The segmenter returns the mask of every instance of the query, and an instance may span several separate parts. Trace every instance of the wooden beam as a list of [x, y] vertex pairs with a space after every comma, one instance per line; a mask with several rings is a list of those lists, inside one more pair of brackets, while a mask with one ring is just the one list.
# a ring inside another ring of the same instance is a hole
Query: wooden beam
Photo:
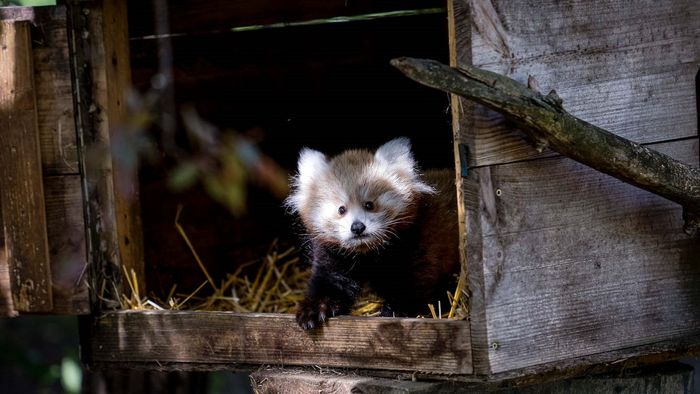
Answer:
[[[98, 86], [97, 98], [99, 106], [104, 106], [110, 141], [129, 140], [122, 134], [130, 132], [125, 126], [127, 119], [127, 94], [131, 88], [131, 75], [126, 2], [121, 0], [102, 0], [102, 40], [104, 51], [103, 63], [93, 63], [93, 67], [97, 67], [104, 70], [104, 85]], [[145, 294], [145, 283], [142, 227], [141, 223], [137, 169], [128, 169], [118, 166], [113, 166], [114, 199], [120, 262], [129, 272], [133, 270], [140, 279], [140, 293]]]
[[331, 319], [321, 330], [304, 331], [299, 328], [292, 314], [239, 314], [227, 312], [140, 312], [111, 312], [94, 320], [91, 326], [84, 357], [89, 364], [105, 367], [140, 365], [173, 370], [184, 369], [219, 369], [240, 364], [317, 365], [351, 368], [413, 371], [440, 374], [467, 374], [472, 373], [469, 334], [469, 326], [466, 322], [426, 319], [340, 317]]
[[[483, 280], [483, 267], [481, 263], [482, 241], [480, 221], [478, 184], [469, 173], [469, 151], [473, 144], [473, 136], [469, 131], [473, 126], [473, 103], [455, 94], [450, 94], [450, 104], [454, 142], [454, 154], [456, 173], [456, 181], [460, 238], [460, 253], [462, 265], [461, 275], [466, 276], [468, 293], [469, 291], [470, 325], [474, 374], [485, 375], [490, 373], [489, 366], [484, 294], [481, 284]], [[470, 9], [464, 0], [448, 0], [448, 23], [449, 61], [452, 66], [471, 63], [471, 30], [469, 24], [461, 24], [457, 21], [470, 21]]]
[[30, 27], [29, 22], [0, 22], [0, 74], [0, 206], [3, 212], [5, 240], [10, 271], [14, 306], [19, 312], [42, 312], [51, 311], [53, 307], [43, 187], [34, 81]]
[[128, 130], [123, 126], [126, 115], [126, 95], [131, 85], [131, 78], [125, 2], [112, 0], [82, 3], [68, 4], [70, 48], [75, 78], [74, 92], [78, 125], [80, 163], [84, 176], [83, 185], [86, 195], [85, 208], [89, 239], [87, 245], [93, 289], [106, 289], [100, 300], [91, 293], [92, 305], [108, 308], [118, 307], [119, 293], [129, 293], [127, 283], [121, 283], [122, 267], [136, 272], [142, 292], [145, 284], [143, 254], [143, 242], [136, 168], [127, 169], [114, 163], [110, 150], [117, 142], [126, 143]]

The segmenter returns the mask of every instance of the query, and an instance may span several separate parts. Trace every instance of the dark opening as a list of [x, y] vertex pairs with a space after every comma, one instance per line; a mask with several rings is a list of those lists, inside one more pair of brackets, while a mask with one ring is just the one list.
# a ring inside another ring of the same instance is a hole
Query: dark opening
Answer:
[[[389, 65], [389, 60], [400, 55], [448, 61], [448, 38], [445, 12], [425, 15], [250, 31], [174, 36], [172, 40], [177, 106], [192, 102], [202, 117], [222, 128], [253, 133], [260, 138], [260, 148], [291, 173], [295, 169], [298, 152], [305, 145], [332, 155], [345, 149], [360, 147], [374, 148], [394, 137], [407, 136], [412, 140], [415, 157], [422, 168], [454, 167], [448, 96], [410, 81]], [[144, 167], [141, 172], [141, 199], [148, 289], [163, 295], [176, 283], [180, 292], [192, 292], [205, 278], [172, 225], [178, 204], [184, 204], [182, 223], [212, 276], [219, 279], [238, 264], [262, 257], [275, 237], [283, 244], [296, 242], [290, 219], [281, 206], [281, 202], [262, 189], [250, 187], [247, 214], [236, 219], [223, 207], [212, 201], [200, 187], [185, 193], [174, 194], [167, 189], [162, 168]], [[135, 37], [131, 42], [133, 80], [139, 90], [145, 91], [157, 69], [157, 41]]]

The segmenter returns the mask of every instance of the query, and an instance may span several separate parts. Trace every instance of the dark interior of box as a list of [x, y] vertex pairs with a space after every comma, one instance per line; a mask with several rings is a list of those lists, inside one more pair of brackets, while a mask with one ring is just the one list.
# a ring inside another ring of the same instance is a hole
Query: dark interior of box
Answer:
[[[177, 106], [193, 104], [201, 116], [219, 127], [254, 133], [260, 138], [260, 149], [291, 173], [295, 169], [298, 152], [305, 145], [332, 155], [348, 148], [363, 147], [373, 148], [394, 137], [407, 135], [412, 141], [416, 158], [421, 168], [454, 168], [454, 162], [448, 96], [410, 81], [389, 65], [389, 59], [400, 56], [431, 58], [448, 62], [447, 20], [445, 12], [424, 15], [380, 18], [372, 20], [231, 32], [183, 34], [172, 37], [176, 100]], [[251, 185], [249, 190], [247, 214], [235, 218], [227, 209], [210, 199], [200, 186], [183, 193], [170, 192], [165, 183], [166, 169], [158, 165], [144, 165], [141, 170], [141, 203], [145, 248], [147, 289], [161, 295], [166, 294], [175, 283], [181, 292], [191, 292], [206, 279], [174, 227], [173, 222], [178, 204], [185, 206], [180, 221], [211, 275], [220, 278], [239, 264], [264, 256], [272, 241], [278, 238], [281, 245], [299, 244], [292, 227], [292, 218], [284, 212], [281, 201], [266, 191]], [[146, 91], [157, 68], [157, 40], [141, 37], [142, 27], [131, 26], [131, 58], [133, 81], [138, 90]], [[129, 15], [130, 20], [148, 21]]]

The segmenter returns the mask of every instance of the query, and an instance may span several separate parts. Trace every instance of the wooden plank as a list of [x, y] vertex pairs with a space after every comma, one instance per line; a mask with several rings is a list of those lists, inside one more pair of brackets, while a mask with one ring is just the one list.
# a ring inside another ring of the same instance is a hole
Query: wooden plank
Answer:
[[51, 276], [50, 272], [38, 131], [33, 73], [30, 26], [28, 22], [0, 22], [0, 50], [3, 60], [0, 64], [0, 136], [0, 202], [3, 213], [5, 240], [10, 268], [13, 302], [17, 311], [30, 312], [50, 311], [52, 307]]
[[36, 90], [38, 123], [40, 138], [42, 165], [44, 175], [69, 174], [79, 174], [76, 137], [67, 31], [66, 10], [64, 6], [35, 8], [35, 17], [34, 22], [37, 26], [32, 35], [34, 45], [33, 54], [35, 86]]
[[[253, 2], [241, 0], [228, 1], [224, 0], [215, 0], [204, 3], [193, 0], [169, 1], [169, 10], [170, 32], [176, 34], [216, 31], [228, 31], [233, 27], [302, 21], [343, 16], [350, 16], [393, 11], [444, 7], [444, 2], [436, 0], [385, 0], [380, 2], [368, 0], [347, 1], [343, 0], [308, 0], [291, 2], [283, 0], [260, 0]], [[128, 5], [130, 23], [130, 37], [151, 36], [155, 34], [153, 3], [138, 1], [130, 1]]]
[[[88, 195], [85, 205], [89, 238], [87, 246], [90, 263], [90, 280], [95, 289], [107, 285], [103, 300], [108, 308], [118, 306], [117, 300], [120, 296], [111, 290], [117, 288], [119, 292], [128, 292], [128, 287], [121, 283], [122, 265], [129, 270], [133, 269], [138, 277], [141, 292], [144, 284], [143, 247], [136, 169], [116, 166], [114, 160], [102, 160], [87, 152], [106, 151], [117, 141], [124, 143], [126, 128], [120, 126], [126, 115], [126, 94], [130, 88], [130, 70], [125, 2], [111, 0], [103, 1], [68, 5], [70, 49], [74, 61], [76, 80], [74, 90], [80, 139], [79, 154], [84, 175], [84, 188]], [[92, 304], [97, 305], [103, 303], [92, 294]]]
[[344, 317], [332, 318], [322, 330], [306, 331], [299, 329], [292, 314], [239, 314], [227, 312], [187, 312], [161, 311], [157, 312], [110, 312], [94, 320], [85, 356], [88, 363], [105, 367], [145, 364], [170, 369], [216, 369], [237, 364], [313, 365], [353, 368], [416, 371], [440, 374], [471, 374], [471, 360], [469, 339], [469, 326], [465, 322], [427, 319], [373, 318]]
[[[102, 0], [101, 17], [93, 17], [91, 26], [94, 34], [102, 40], [104, 56], [93, 58], [93, 72], [96, 89], [94, 97], [97, 105], [103, 109], [102, 127], [107, 128], [110, 141], [124, 140], [127, 129], [119, 127], [127, 121], [126, 95], [131, 86], [131, 76], [129, 56], [128, 29], [126, 2], [118, 0]], [[138, 176], [135, 169], [113, 166], [114, 204], [120, 264], [131, 273], [132, 269], [139, 278], [144, 278], [139, 284], [141, 294], [145, 293], [144, 261], [143, 254], [143, 240], [138, 189]]]
[[[67, 21], [65, 6], [32, 8], [19, 7], [4, 9], [0, 13], [0, 19], [18, 21], [28, 21], [34, 26], [31, 30], [33, 48], [34, 84], [36, 92], [37, 119], [42, 167], [48, 242], [52, 281], [53, 313], [64, 314], [84, 314], [89, 312], [86, 275], [84, 271], [86, 266], [85, 235], [80, 179], [78, 166], [75, 123], [73, 105], [71, 74], [68, 52]], [[4, 285], [0, 277], [0, 289]]]
[[[689, 109], [695, 106], [695, 77], [700, 56], [696, 33], [700, 25], [694, 0], [629, 3], [617, 0], [594, 3], [583, 0], [564, 2], [552, 0], [542, 2], [536, 7], [526, 7], [518, 2], [493, 0], [487, 1], [470, 0], [473, 18], [456, 20], [457, 26], [472, 26], [472, 46], [456, 49], [471, 52], [473, 65], [501, 73], [522, 82], [527, 82], [529, 74], [535, 76], [543, 93], [555, 88], [569, 113], [636, 142], [649, 143], [697, 135], [695, 115]], [[471, 164], [477, 166], [518, 161], [552, 154], [539, 154], [505, 123], [500, 115], [477, 106], [475, 117]], [[548, 23], [532, 23], [544, 19]]]
[[[85, 227], [83, 215], [83, 202], [79, 175], [70, 175], [69, 176], [49, 177], [44, 180], [47, 232], [52, 280], [53, 314], [86, 314], [90, 312], [89, 298], [87, 282], [87, 264], [85, 248]], [[18, 313], [14, 308], [11, 295], [9, 265], [6, 257], [2, 231], [0, 234], [0, 316], [14, 316]]]
[[35, 90], [37, 99], [37, 117], [41, 150], [42, 167], [44, 175], [75, 174], [79, 172], [76, 137], [67, 31], [66, 9], [63, 5], [54, 7], [14, 7], [0, 9], [0, 20], [11, 21], [28, 21], [32, 23], [32, 36]]
[[[681, 207], [652, 194], [635, 188], [565, 158], [556, 158], [475, 169], [481, 180], [480, 200], [485, 304], [491, 373], [497, 373], [667, 340], [671, 341], [700, 334], [700, 288], [696, 285], [700, 279], [700, 243], [684, 234]], [[684, 162], [698, 166], [698, 138], [652, 145], [658, 150]]]
[[85, 227], [81, 179], [79, 175], [50, 176], [44, 179], [44, 184], [49, 248], [52, 279], [53, 301], [53, 314], [86, 314], [90, 312], [87, 275], [87, 258], [85, 236]]
[[[461, 274], [466, 276], [470, 297], [469, 301], [472, 350], [474, 373], [480, 375], [487, 375], [489, 371], [487, 336], [484, 309], [483, 284], [482, 251], [481, 231], [478, 210], [479, 204], [478, 181], [474, 176], [475, 172], [463, 171], [469, 164], [469, 157], [462, 157], [465, 152], [469, 154], [469, 147], [474, 145], [473, 133], [468, 132], [473, 128], [474, 103], [455, 95], [450, 95], [450, 105], [453, 122], [454, 150], [455, 166], [458, 170], [456, 179], [460, 238], [460, 252], [462, 264]], [[455, 22], [471, 19], [470, 10], [466, 2], [462, 0], [448, 0], [448, 33], [450, 60], [450, 65], [471, 64], [471, 26]]]

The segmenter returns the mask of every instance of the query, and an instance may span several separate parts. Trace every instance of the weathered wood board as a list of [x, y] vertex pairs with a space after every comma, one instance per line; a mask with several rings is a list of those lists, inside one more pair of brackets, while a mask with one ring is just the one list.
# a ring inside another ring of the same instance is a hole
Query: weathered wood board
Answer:
[[[649, 143], [697, 135], [695, 108], [695, 78], [700, 62], [700, 48], [697, 44], [697, 32], [700, 27], [700, 16], [696, 2], [692, 0], [638, 1], [633, 2], [614, 0], [595, 2], [580, 0], [566, 2], [544, 1], [532, 7], [518, 1], [486, 1], [456, 0], [456, 6], [466, 8], [471, 5], [471, 19], [458, 18], [455, 27], [458, 40], [470, 30], [471, 46], [457, 48], [457, 57], [469, 61], [475, 66], [494, 71], [525, 83], [530, 75], [535, 76], [544, 94], [553, 88], [563, 100], [565, 109], [575, 116], [636, 142]], [[476, 108], [470, 164], [478, 166], [512, 162], [549, 154], [540, 154], [517, 133], [511, 132], [500, 115], [488, 110]]]
[[91, 364], [106, 367], [113, 365], [144, 365], [169, 369], [196, 369], [203, 366], [212, 369], [217, 365], [254, 364], [299, 365], [318, 365], [353, 368], [425, 372], [441, 374], [467, 374], [472, 373], [468, 323], [462, 321], [425, 319], [333, 317], [322, 330], [302, 331], [291, 314], [239, 314], [227, 312], [139, 312], [110, 312], [94, 321], [85, 350], [84, 359]]
[[[110, 153], [115, 145], [128, 143], [131, 130], [127, 125], [127, 94], [131, 88], [131, 76], [128, 40], [128, 26], [125, 1], [105, 0], [98, 3], [84, 4], [69, 6], [73, 42], [72, 55], [76, 60], [76, 64], [85, 66], [73, 71], [78, 74], [76, 90], [81, 97], [81, 127], [80, 131], [84, 152], [105, 150]], [[119, 282], [118, 276], [122, 273], [121, 264], [129, 271], [133, 270], [139, 278], [144, 278], [143, 241], [136, 167], [120, 166], [116, 164], [119, 158], [112, 156], [112, 160], [93, 159], [85, 158], [85, 187], [89, 194], [87, 209], [92, 219], [89, 225], [92, 266], [91, 279], [96, 286], [100, 286], [103, 280]], [[104, 278], [104, 272], [116, 273], [116, 277]], [[123, 291], [128, 293], [128, 287], [124, 284]], [[143, 286], [144, 280], [138, 286]]]
[[[700, 247], [697, 240], [683, 236], [681, 207], [550, 152], [540, 154], [497, 114], [463, 100], [453, 99], [455, 141], [469, 147], [470, 174], [460, 182], [465, 208], [460, 218], [466, 228], [474, 367], [476, 373], [513, 377], [584, 365], [591, 356], [602, 362], [623, 348], [632, 356], [671, 351], [686, 338], [696, 337], [700, 331], [700, 292], [696, 289], [700, 279]], [[544, 1], [532, 8], [520, 2], [455, 0], [450, 3], [451, 65], [475, 65], [526, 82], [529, 75], [535, 76], [543, 93], [553, 89], [564, 99], [564, 109], [579, 117], [697, 167], [698, 163], [695, 92], [695, 78], [700, 58], [696, 38], [700, 20], [691, 1], [629, 2]], [[670, 345], [650, 349], [649, 345], [663, 342]]]
[[[83, 212], [83, 201], [80, 186], [80, 177], [75, 175], [49, 177], [44, 179], [44, 194], [45, 198], [47, 231], [52, 283], [53, 308], [50, 312], [56, 314], [86, 314], [90, 312], [87, 279], [87, 264], [85, 246], [85, 228]], [[11, 298], [9, 268], [2, 234], [0, 231], [0, 316], [13, 316], [17, 314]], [[0, 214], [0, 225], [3, 219]]]
[[45, 175], [72, 174], [79, 174], [76, 138], [69, 53], [68, 46], [66, 8], [61, 6], [32, 8], [28, 7], [10, 7], [0, 9], [0, 20], [9, 21], [26, 21], [31, 23], [32, 47], [32, 54], [34, 69], [34, 81], [37, 99], [37, 120], [41, 150], [42, 170]]
[[[683, 234], [682, 208], [650, 193], [642, 191], [565, 158], [558, 157], [507, 165], [474, 169], [479, 180], [483, 257], [485, 313], [491, 371], [496, 373], [569, 358], [700, 334], [700, 242]], [[697, 163], [699, 142], [695, 139], [654, 145], [658, 149], [686, 162]]]
[[[84, 271], [87, 263], [85, 247], [85, 230], [82, 192], [77, 154], [76, 133], [73, 106], [72, 84], [68, 48], [66, 8], [56, 7], [27, 8], [21, 7], [4, 8], [0, 10], [0, 19], [7, 23], [22, 22], [31, 24], [31, 56], [33, 65], [34, 90], [36, 97], [36, 119], [41, 167], [46, 224], [44, 231], [47, 236], [53, 307], [45, 312], [65, 314], [89, 314], [87, 279]], [[0, 288], [9, 287], [9, 277], [0, 276]]]
[[85, 228], [83, 200], [81, 186], [81, 179], [79, 175], [49, 176], [44, 179], [44, 186], [49, 249], [52, 279], [53, 307], [52, 314], [86, 314], [90, 312], [88, 288], [87, 257], [85, 238]]
[[35, 10], [33, 23], [37, 26], [33, 31], [33, 55], [35, 84], [37, 97], [37, 109], [43, 173], [47, 175], [68, 174], [79, 174], [76, 137], [67, 31], [66, 7], [46, 7]]
[[48, 312], [53, 307], [42, 175], [33, 70], [30, 26], [28, 22], [11, 22], [1, 21], [0, 26], [0, 55], [3, 59], [0, 68], [0, 206], [2, 211], [5, 242], [10, 270], [10, 280], [14, 307], [21, 312]]

